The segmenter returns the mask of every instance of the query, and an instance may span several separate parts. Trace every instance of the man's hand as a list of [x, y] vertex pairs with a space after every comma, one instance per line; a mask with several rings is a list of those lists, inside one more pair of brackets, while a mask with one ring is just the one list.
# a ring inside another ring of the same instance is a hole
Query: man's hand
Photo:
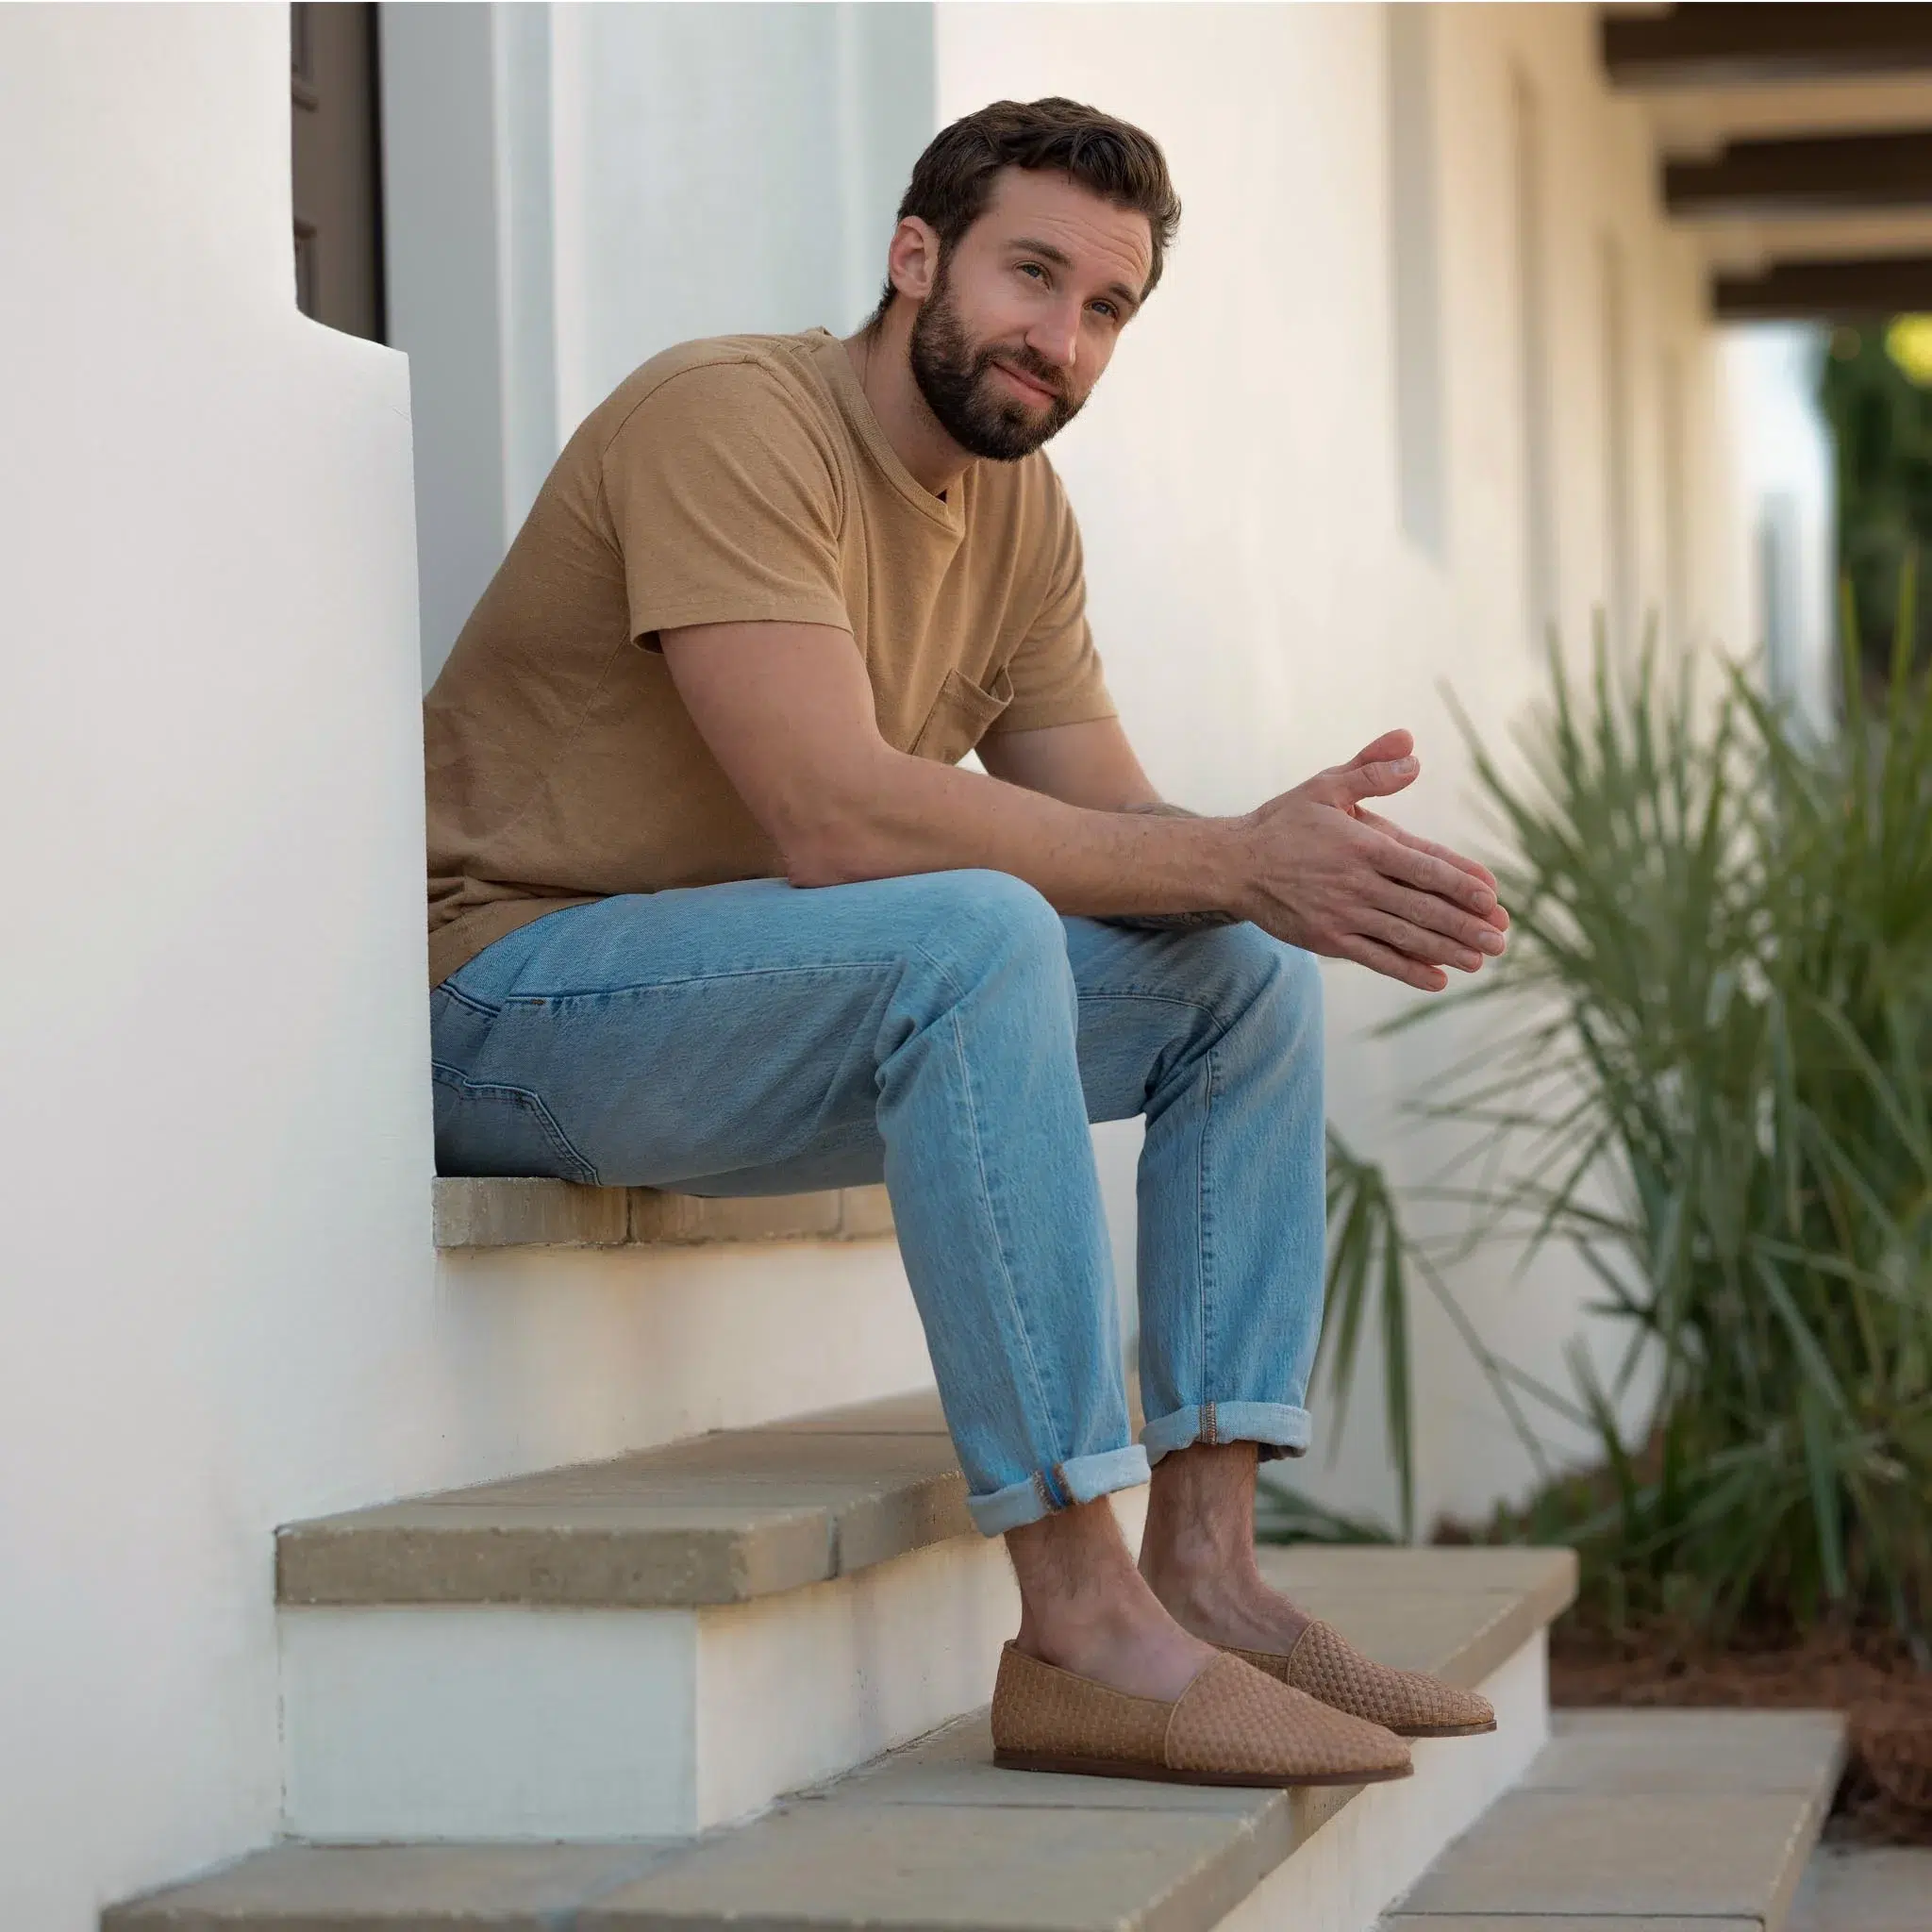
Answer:
[[1413, 782], [1419, 772], [1410, 733], [1393, 730], [1369, 744], [1350, 765], [1329, 769], [1257, 808], [1244, 820], [1251, 887], [1247, 902], [1234, 909], [1277, 936], [1314, 953], [1351, 960], [1424, 991], [1441, 991], [1448, 982], [1442, 964], [1472, 973], [1505, 948], [1508, 917], [1497, 901], [1495, 878], [1478, 863], [1408, 833], [1363, 808], [1362, 800], [1396, 793]]

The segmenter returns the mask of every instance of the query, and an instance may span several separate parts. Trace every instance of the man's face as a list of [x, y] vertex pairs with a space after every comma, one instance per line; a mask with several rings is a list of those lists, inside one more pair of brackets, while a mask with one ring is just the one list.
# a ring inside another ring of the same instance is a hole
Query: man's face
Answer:
[[1151, 231], [1145, 216], [1116, 208], [1058, 173], [1008, 169], [1000, 178], [989, 208], [943, 259], [915, 319], [909, 341], [910, 368], [926, 405], [952, 440], [974, 457], [1014, 461], [1042, 445], [1077, 414], [1109, 359], [1120, 330], [1136, 310], [1152, 263]]

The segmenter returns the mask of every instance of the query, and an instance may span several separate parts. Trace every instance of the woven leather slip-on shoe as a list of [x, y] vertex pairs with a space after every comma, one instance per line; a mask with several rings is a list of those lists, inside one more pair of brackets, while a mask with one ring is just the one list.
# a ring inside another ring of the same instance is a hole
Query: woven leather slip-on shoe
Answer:
[[1497, 1729], [1493, 1707], [1478, 1693], [1456, 1688], [1424, 1674], [1379, 1665], [1357, 1650], [1327, 1623], [1311, 1621], [1287, 1654], [1262, 1653], [1227, 1645], [1221, 1648], [1286, 1685], [1303, 1690], [1327, 1707], [1384, 1727], [1403, 1738], [1473, 1737]]
[[1002, 1655], [991, 1710], [995, 1764], [1014, 1769], [1201, 1784], [1272, 1787], [1363, 1784], [1407, 1776], [1412, 1771], [1407, 1746], [1379, 1726], [1353, 1719], [1226, 1656], [1214, 1659], [1172, 1704], [1130, 1695], [1026, 1656], [1008, 1641]]

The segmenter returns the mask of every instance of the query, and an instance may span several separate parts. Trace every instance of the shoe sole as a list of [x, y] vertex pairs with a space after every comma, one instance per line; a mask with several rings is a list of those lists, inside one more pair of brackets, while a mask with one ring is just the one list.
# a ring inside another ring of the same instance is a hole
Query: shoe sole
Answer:
[[1069, 1775], [1099, 1776], [1206, 1786], [1280, 1789], [1325, 1786], [1353, 1786], [1396, 1780], [1413, 1774], [1412, 1765], [1333, 1774], [1249, 1774], [1174, 1770], [1157, 1764], [994, 1750], [993, 1762], [999, 1768]]
[[1494, 1733], [1498, 1727], [1495, 1719], [1482, 1724], [1404, 1727], [1388, 1726], [1397, 1735], [1407, 1739], [1436, 1739], [1472, 1737]]

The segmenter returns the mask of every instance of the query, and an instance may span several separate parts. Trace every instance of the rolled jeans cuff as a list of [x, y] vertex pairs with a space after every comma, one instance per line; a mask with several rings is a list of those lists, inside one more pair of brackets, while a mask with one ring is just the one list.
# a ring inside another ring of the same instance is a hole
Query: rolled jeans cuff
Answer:
[[1080, 1457], [1035, 1473], [1031, 1477], [985, 1496], [968, 1497], [967, 1507], [976, 1527], [986, 1536], [995, 1536], [1040, 1520], [1059, 1509], [1095, 1500], [1110, 1492], [1145, 1484], [1150, 1477], [1149, 1453], [1139, 1444]]
[[1250, 1441], [1257, 1443], [1260, 1461], [1305, 1455], [1311, 1441], [1311, 1419], [1305, 1407], [1251, 1401], [1193, 1405], [1147, 1422], [1141, 1437], [1150, 1464], [1157, 1463], [1167, 1454], [1198, 1442], [1215, 1445]]

